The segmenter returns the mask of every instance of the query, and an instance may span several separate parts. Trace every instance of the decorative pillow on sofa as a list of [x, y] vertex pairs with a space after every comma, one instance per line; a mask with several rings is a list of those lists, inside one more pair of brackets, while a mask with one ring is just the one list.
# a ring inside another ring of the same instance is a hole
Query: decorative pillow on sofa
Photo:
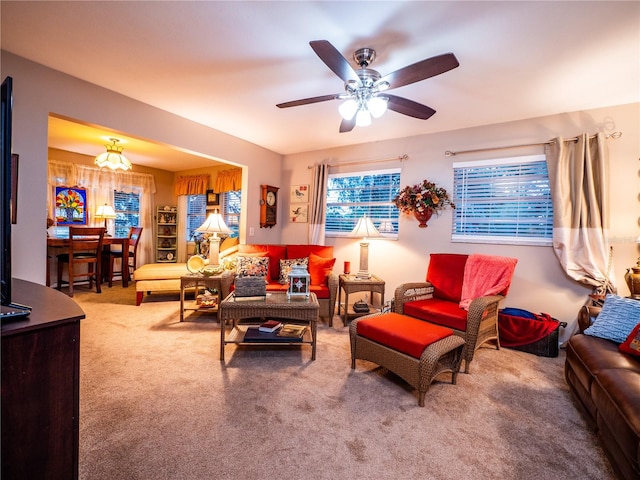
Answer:
[[636, 356], [640, 356], [640, 322], [634, 328], [631, 333], [623, 343], [619, 347], [620, 351]]
[[640, 301], [621, 297], [609, 293], [605, 298], [604, 304], [600, 313], [596, 318], [593, 324], [584, 330], [584, 334], [607, 339], [619, 343], [623, 343], [637, 324], [640, 323]]
[[292, 268], [295, 265], [302, 265], [307, 267], [309, 262], [308, 256], [303, 258], [285, 259], [281, 259], [279, 263], [280, 265], [280, 271], [278, 280], [280, 284], [284, 285], [288, 283], [288, 278]]
[[309, 262], [309, 269], [311, 285], [325, 285], [327, 282], [327, 277], [332, 270], [336, 260], [336, 258], [324, 258], [313, 253], [310, 253]]
[[239, 276], [258, 276], [267, 277], [269, 269], [269, 258], [265, 256], [260, 256], [248, 255], [238, 255], [236, 263], [236, 274]]

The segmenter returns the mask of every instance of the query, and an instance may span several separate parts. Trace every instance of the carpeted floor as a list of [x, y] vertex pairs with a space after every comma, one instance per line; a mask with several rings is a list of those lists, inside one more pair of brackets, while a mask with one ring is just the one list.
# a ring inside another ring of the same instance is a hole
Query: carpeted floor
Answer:
[[225, 365], [219, 361], [219, 324], [210, 317], [193, 314], [180, 324], [178, 295], [146, 297], [142, 305], [135, 307], [135, 286], [104, 288], [101, 295], [78, 288], [74, 297], [88, 317], [81, 322], [80, 479], [329, 479], [346, 478], [369, 479], [614, 479], [611, 469], [597, 441], [574, 406], [563, 376], [564, 351], [558, 358], [545, 358], [510, 350], [480, 349], [471, 365], [471, 374], [459, 374], [457, 385], [450, 385], [448, 376], [433, 384], [426, 397], [424, 409], [417, 406], [417, 394], [398, 378], [369, 362], [358, 361], [355, 372], [350, 369], [348, 330], [336, 316], [333, 329], [324, 324], [319, 328], [317, 361], [310, 361], [310, 347], [272, 348], [227, 346]]

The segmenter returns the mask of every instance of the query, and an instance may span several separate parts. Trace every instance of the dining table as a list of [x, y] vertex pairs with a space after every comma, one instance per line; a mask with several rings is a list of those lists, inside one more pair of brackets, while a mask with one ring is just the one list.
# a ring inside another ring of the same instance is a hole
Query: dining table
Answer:
[[[108, 280], [109, 266], [109, 252], [112, 245], [120, 245], [124, 253], [129, 250], [129, 236], [111, 236], [105, 235], [103, 238], [103, 252], [101, 264], [101, 272], [102, 280]], [[69, 248], [69, 240], [68, 229], [64, 229], [65, 231], [54, 230], [54, 232], [47, 232], [47, 248]], [[122, 286], [127, 289], [130, 278], [130, 273], [128, 268], [123, 264], [122, 273]], [[47, 270], [46, 275], [47, 285], [50, 285], [49, 259], [47, 257]], [[123, 255], [122, 262], [127, 261], [127, 257]]]

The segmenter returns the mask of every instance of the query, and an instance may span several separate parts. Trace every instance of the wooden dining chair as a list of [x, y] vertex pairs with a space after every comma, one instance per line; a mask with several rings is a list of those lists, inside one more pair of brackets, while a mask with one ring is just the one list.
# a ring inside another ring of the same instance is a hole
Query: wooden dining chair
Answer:
[[[128, 256], [126, 260], [123, 257], [123, 251], [109, 251], [109, 266], [108, 283], [109, 287], [112, 287], [113, 279], [116, 274], [119, 274], [123, 276], [123, 284], [124, 286], [125, 264], [129, 270], [129, 279], [137, 267], [137, 250], [143, 227], [130, 227], [129, 231]], [[120, 271], [114, 271], [115, 260], [120, 259], [120, 263], [121, 267]]]
[[[87, 277], [89, 284], [89, 288], [93, 288], [93, 281], [95, 281], [97, 293], [101, 293], [101, 260], [103, 241], [105, 231], [105, 227], [81, 227], [69, 226], [69, 244], [68, 253], [57, 254], [58, 265], [57, 270], [57, 289], [60, 290], [63, 282], [62, 277], [64, 264], [68, 264], [68, 280], [69, 290], [68, 295], [73, 298], [73, 292], [75, 279], [81, 277]], [[79, 267], [86, 264], [87, 270]]]

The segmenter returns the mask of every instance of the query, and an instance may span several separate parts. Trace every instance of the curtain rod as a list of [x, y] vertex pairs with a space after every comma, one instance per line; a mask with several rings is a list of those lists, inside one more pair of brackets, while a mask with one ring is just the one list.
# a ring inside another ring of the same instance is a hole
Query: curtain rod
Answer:
[[[355, 165], [368, 164], [381, 163], [385, 163], [391, 161], [404, 161], [409, 159], [409, 156], [406, 154], [402, 154], [402, 155], [395, 157], [385, 159], [373, 160], [369, 160], [349, 162], [332, 164], [328, 164], [329, 167], [338, 167]], [[310, 165], [306, 168], [310, 169], [314, 168], [314, 165]]]
[[[447, 150], [445, 153], [445, 157], [449, 157], [462, 154], [474, 153], [499, 150], [520, 148], [529, 147], [541, 146], [554, 144], [556, 140], [550, 140], [552, 141], [537, 143], [516, 145], [496, 147], [485, 148], [468, 150], [458, 151], [456, 152]], [[622, 136], [622, 132], [615, 132], [606, 135], [605, 138], [611, 138], [616, 139]], [[579, 137], [572, 137], [574, 138], [565, 139], [568, 141], [577, 141]], [[595, 138], [595, 135], [588, 137], [591, 138]]]

